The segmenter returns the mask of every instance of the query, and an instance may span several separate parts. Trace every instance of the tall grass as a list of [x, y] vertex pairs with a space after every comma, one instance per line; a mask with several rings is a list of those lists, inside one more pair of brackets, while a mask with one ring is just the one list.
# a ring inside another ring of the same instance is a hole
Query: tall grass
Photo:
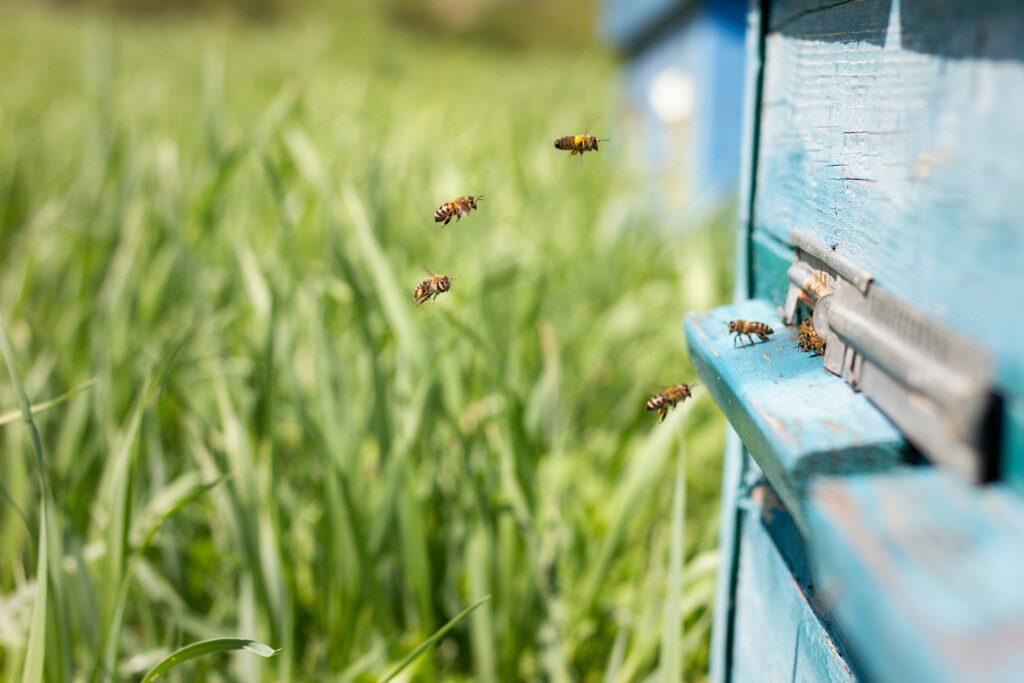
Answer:
[[[2, 7], [0, 25], [0, 307], [11, 339], [8, 368], [25, 386], [0, 383], [0, 412], [58, 396], [63, 402], [33, 413], [39, 441], [18, 422], [2, 427], [4, 503], [0, 512], [0, 678], [137, 681], [174, 651], [200, 641], [245, 645], [277, 656], [215, 654], [182, 663], [183, 680], [377, 680], [407, 660], [406, 680], [636, 681], [681, 667], [689, 681], [704, 675], [714, 573], [721, 420], [707, 397], [698, 396], [660, 425], [641, 409], [650, 390], [692, 377], [679, 328], [684, 311], [714, 305], [729, 285], [723, 226], [668, 230], [642, 200], [644, 180], [622, 171], [615, 140], [581, 163], [552, 149], [553, 138], [585, 126], [611, 128], [613, 65], [600, 55], [522, 54], [398, 33], [364, 11], [345, 21], [257, 27], [115, 21], [99, 16]], [[479, 212], [441, 231], [430, 220], [439, 202], [465, 193], [487, 193]], [[409, 300], [425, 269], [456, 276], [451, 293], [418, 308]], [[480, 605], [436, 643], [430, 636], [472, 604]], [[93, 379], [85, 393], [64, 395]]]

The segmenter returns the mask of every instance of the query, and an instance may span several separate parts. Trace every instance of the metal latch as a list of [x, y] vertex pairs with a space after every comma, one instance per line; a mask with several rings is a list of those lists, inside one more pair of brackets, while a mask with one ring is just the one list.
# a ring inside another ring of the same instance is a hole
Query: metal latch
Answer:
[[807, 234], [793, 230], [791, 240], [797, 255], [788, 272], [790, 285], [783, 317], [787, 324], [794, 324], [800, 300], [812, 307], [815, 332], [827, 341], [823, 364], [827, 370], [844, 378], [854, 389], [864, 392], [905, 434], [907, 439], [934, 462], [948, 465], [977, 483], [992, 477], [994, 463], [996, 399], [993, 389], [993, 364], [986, 350], [954, 331], [934, 321], [873, 282], [872, 276]]

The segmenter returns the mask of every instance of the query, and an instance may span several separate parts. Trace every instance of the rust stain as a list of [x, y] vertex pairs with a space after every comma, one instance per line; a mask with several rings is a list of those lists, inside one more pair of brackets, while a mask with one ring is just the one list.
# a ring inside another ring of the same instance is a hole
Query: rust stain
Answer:
[[777, 511], [784, 511], [785, 508], [772, 487], [766, 483], [762, 483], [753, 487], [750, 492], [750, 498], [761, 511], [762, 518], [769, 523], [773, 522]]
[[797, 438], [788, 432], [786, 422], [776, 417], [767, 411], [756, 401], [750, 400], [751, 407], [762, 417], [769, 427], [777, 437], [788, 443], [793, 443], [797, 442]]
[[918, 183], [923, 182], [937, 166], [948, 166], [952, 163], [953, 159], [952, 155], [947, 152], [935, 151], [923, 152], [916, 155], [912, 164], [913, 176], [914, 181]]
[[840, 424], [832, 420], [824, 419], [822, 423], [826, 428], [836, 434], [842, 436], [845, 432], [845, 428]]
[[[802, 289], [814, 295], [816, 299], [819, 299], [828, 293], [832, 283], [829, 275], [825, 271], [815, 270], [812, 275], [803, 282], [801, 286]], [[809, 301], [808, 302], [813, 308], [813, 303]]]
[[693, 327], [704, 342], [706, 346], [713, 356], [719, 357], [719, 353], [715, 350], [713, 345], [707, 336], [701, 323], [699, 318], [693, 318], [691, 322]]

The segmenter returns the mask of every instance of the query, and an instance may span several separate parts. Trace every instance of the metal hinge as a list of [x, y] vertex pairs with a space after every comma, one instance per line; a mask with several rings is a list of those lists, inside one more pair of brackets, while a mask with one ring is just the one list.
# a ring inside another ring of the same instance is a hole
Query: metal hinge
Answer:
[[976, 343], [934, 321], [873, 282], [873, 277], [833, 250], [801, 232], [793, 231], [790, 236], [797, 255], [788, 272], [790, 283], [784, 315], [787, 324], [795, 323], [800, 300], [812, 307], [815, 331], [826, 340], [824, 368], [844, 378], [854, 389], [864, 392], [904, 433], [907, 439], [934, 462], [948, 465], [977, 483], [992, 477], [996, 396], [993, 390], [993, 364], [987, 352]]

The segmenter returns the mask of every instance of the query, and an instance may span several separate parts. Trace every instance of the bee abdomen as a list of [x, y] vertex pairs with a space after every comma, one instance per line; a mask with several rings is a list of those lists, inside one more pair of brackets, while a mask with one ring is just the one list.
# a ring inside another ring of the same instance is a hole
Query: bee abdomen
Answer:
[[554, 145], [556, 149], [565, 150], [570, 150], [574, 148], [575, 136], [564, 136], [559, 138], [555, 141]]
[[645, 405], [645, 409], [652, 412], [661, 409], [665, 404], [665, 398], [661, 395], [656, 395], [648, 400]]

